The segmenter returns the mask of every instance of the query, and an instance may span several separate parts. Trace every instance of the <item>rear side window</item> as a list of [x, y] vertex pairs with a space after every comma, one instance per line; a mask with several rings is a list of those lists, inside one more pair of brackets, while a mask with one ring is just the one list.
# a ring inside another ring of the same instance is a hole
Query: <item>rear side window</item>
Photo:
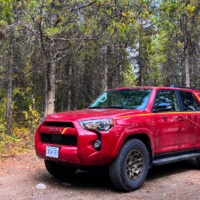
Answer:
[[154, 103], [154, 107], [152, 108], [156, 109], [159, 105], [164, 104], [169, 104], [171, 108], [171, 109], [167, 111], [179, 111], [179, 106], [177, 96], [175, 90], [172, 90], [162, 89], [157, 92], [156, 97]]
[[198, 102], [192, 93], [187, 91], [180, 91], [180, 94], [182, 101], [184, 111], [193, 111], [200, 110], [200, 106]]

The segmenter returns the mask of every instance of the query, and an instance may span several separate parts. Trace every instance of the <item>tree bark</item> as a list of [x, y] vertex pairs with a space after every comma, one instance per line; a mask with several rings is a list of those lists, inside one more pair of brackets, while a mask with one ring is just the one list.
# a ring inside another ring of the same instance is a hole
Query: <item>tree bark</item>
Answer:
[[7, 135], [11, 135], [12, 116], [12, 101], [13, 85], [13, 72], [14, 60], [13, 43], [13, 39], [11, 39], [10, 43], [9, 60], [8, 77], [8, 81], [7, 98], [6, 111], [5, 115], [6, 123], [6, 133]]
[[189, 68], [190, 70], [189, 65], [189, 59], [188, 44], [188, 40], [187, 25], [187, 17], [188, 16], [184, 17], [184, 57], [185, 73], [185, 77], [186, 87], [190, 87], [190, 73]]
[[[33, 103], [32, 101], [33, 105], [32, 103], [32, 109], [35, 110], [36, 110], [36, 101], [35, 103], [36, 95], [36, 86], [37, 80], [36, 79], [37, 75], [34, 71], [33, 75], [32, 80], [33, 78], [33, 93], [32, 97]], [[31, 134], [34, 134], [35, 131], [34, 126], [34, 118], [32, 118], [31, 123]]]
[[104, 57], [105, 61], [104, 72], [104, 76], [102, 86], [103, 84], [103, 91], [107, 91], [108, 89], [108, 62], [107, 58], [108, 48], [106, 44], [105, 49], [105, 53]]
[[47, 86], [48, 88], [47, 79], [47, 67], [44, 73], [44, 81], [43, 96], [43, 103], [44, 107], [43, 105], [44, 111], [44, 116], [47, 116], [48, 114], [48, 106], [47, 108], [48, 102], [48, 93]]
[[49, 63], [48, 62], [47, 71], [47, 84], [48, 82], [47, 93], [48, 98], [47, 101], [47, 115], [54, 113], [55, 107], [54, 103], [55, 101], [55, 63], [53, 62]]
[[71, 82], [72, 78], [72, 68], [73, 67], [69, 66], [69, 72], [68, 76], [69, 78], [68, 77], [69, 82], [68, 89], [68, 95], [67, 106], [67, 110], [70, 111], [71, 109], [71, 84], [72, 80]]
[[188, 49], [186, 46], [185, 53], [185, 62], [184, 60], [185, 64], [185, 75], [186, 83], [186, 87], [190, 87], [190, 79], [189, 64], [189, 60]]
[[53, 114], [55, 110], [55, 103], [54, 105], [55, 99], [55, 79], [56, 67], [54, 51], [55, 45], [54, 46], [54, 41], [53, 38], [50, 44], [50, 58], [47, 62], [47, 69], [46, 73], [47, 82], [46, 80], [47, 86], [47, 99], [46, 101], [47, 105], [45, 107], [45, 116], [50, 115], [48, 114]]
[[143, 67], [144, 69], [143, 59], [141, 53], [142, 55], [141, 50], [141, 44], [138, 45], [140, 45], [139, 50], [138, 54], [139, 52], [138, 59], [138, 67], [139, 69], [138, 74], [138, 78], [137, 85], [139, 86], [143, 86], [144, 82], [143, 77]]

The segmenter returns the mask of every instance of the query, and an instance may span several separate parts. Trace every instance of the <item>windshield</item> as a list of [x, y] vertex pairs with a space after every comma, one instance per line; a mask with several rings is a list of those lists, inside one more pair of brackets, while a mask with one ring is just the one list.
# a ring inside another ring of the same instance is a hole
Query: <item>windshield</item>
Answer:
[[108, 91], [104, 93], [89, 107], [90, 109], [97, 108], [101, 109], [108, 108], [130, 109], [134, 109], [143, 110], [145, 109], [148, 103], [152, 89], [120, 89], [118, 90], [114, 90]]

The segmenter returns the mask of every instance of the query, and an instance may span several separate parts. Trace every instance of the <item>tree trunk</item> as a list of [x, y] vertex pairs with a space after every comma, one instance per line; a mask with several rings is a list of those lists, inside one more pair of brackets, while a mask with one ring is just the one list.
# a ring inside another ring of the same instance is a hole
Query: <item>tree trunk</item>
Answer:
[[12, 116], [12, 101], [13, 85], [13, 71], [14, 61], [13, 44], [13, 39], [11, 39], [10, 44], [9, 60], [8, 77], [8, 81], [7, 98], [6, 111], [5, 115], [6, 123], [6, 133], [7, 135], [11, 135]]
[[70, 111], [71, 109], [71, 86], [72, 80], [71, 82], [72, 78], [72, 66], [69, 66], [69, 74], [68, 75], [69, 79], [68, 77], [69, 82], [68, 83], [68, 95], [67, 106], [67, 110]]
[[138, 78], [137, 85], [139, 86], [143, 86], [143, 81], [144, 83], [143, 78], [143, 63], [142, 58], [140, 54], [140, 53], [139, 51], [138, 60], [138, 68], [139, 66]]
[[107, 91], [108, 89], [108, 62], [107, 58], [108, 48], [106, 44], [105, 48], [104, 63], [105, 64], [104, 69], [104, 76], [102, 84], [103, 86], [103, 91]]
[[115, 14], [118, 19], [120, 18], [121, 12], [120, 6], [118, 0], [115, 0], [116, 14]]
[[54, 113], [55, 107], [54, 103], [55, 101], [55, 68], [56, 66], [54, 62], [50, 62], [49, 64], [48, 62], [47, 71], [47, 99], [48, 97], [47, 102], [47, 115]]
[[54, 58], [55, 58], [54, 51], [54, 41], [52, 40], [50, 44], [50, 58], [47, 63], [47, 69], [46, 73], [47, 83], [47, 99], [46, 101], [47, 105], [45, 107], [45, 116], [50, 115], [48, 114], [53, 114], [55, 109], [55, 82], [56, 64]]
[[48, 115], [48, 111], [47, 107], [48, 103], [48, 91], [47, 86], [48, 88], [47, 79], [47, 67], [44, 73], [44, 81], [43, 96], [43, 104], [44, 112], [44, 116], [47, 116]]
[[143, 86], [144, 82], [144, 60], [142, 54], [142, 50], [143, 48], [141, 40], [139, 38], [139, 45], [138, 56], [137, 61], [139, 70], [138, 68], [138, 75], [137, 86]]
[[[36, 95], [36, 88], [37, 80], [36, 79], [37, 75], [34, 71], [33, 75], [32, 80], [33, 78], [33, 93], [32, 97], [33, 103], [32, 101], [33, 105], [32, 103], [32, 109], [35, 110], [36, 110], [36, 101], [35, 103]], [[31, 134], [34, 134], [35, 131], [34, 126], [34, 116], [31, 121]]]
[[184, 57], [185, 73], [185, 77], [186, 87], [190, 87], [190, 78], [189, 63], [189, 59], [188, 44], [188, 40], [187, 25], [187, 17], [188, 16], [184, 17]]
[[185, 53], [185, 62], [184, 60], [185, 64], [185, 73], [186, 83], [186, 87], [190, 87], [190, 79], [189, 64], [189, 60], [188, 49], [186, 46]]

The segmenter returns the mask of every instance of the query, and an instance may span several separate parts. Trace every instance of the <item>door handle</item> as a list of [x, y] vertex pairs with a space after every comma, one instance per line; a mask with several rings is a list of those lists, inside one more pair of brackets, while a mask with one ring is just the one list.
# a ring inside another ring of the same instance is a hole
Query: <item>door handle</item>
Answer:
[[178, 116], [178, 121], [185, 121], [186, 120], [186, 116]]
[[165, 120], [166, 119], [168, 118], [165, 116], [160, 116], [160, 118]]

